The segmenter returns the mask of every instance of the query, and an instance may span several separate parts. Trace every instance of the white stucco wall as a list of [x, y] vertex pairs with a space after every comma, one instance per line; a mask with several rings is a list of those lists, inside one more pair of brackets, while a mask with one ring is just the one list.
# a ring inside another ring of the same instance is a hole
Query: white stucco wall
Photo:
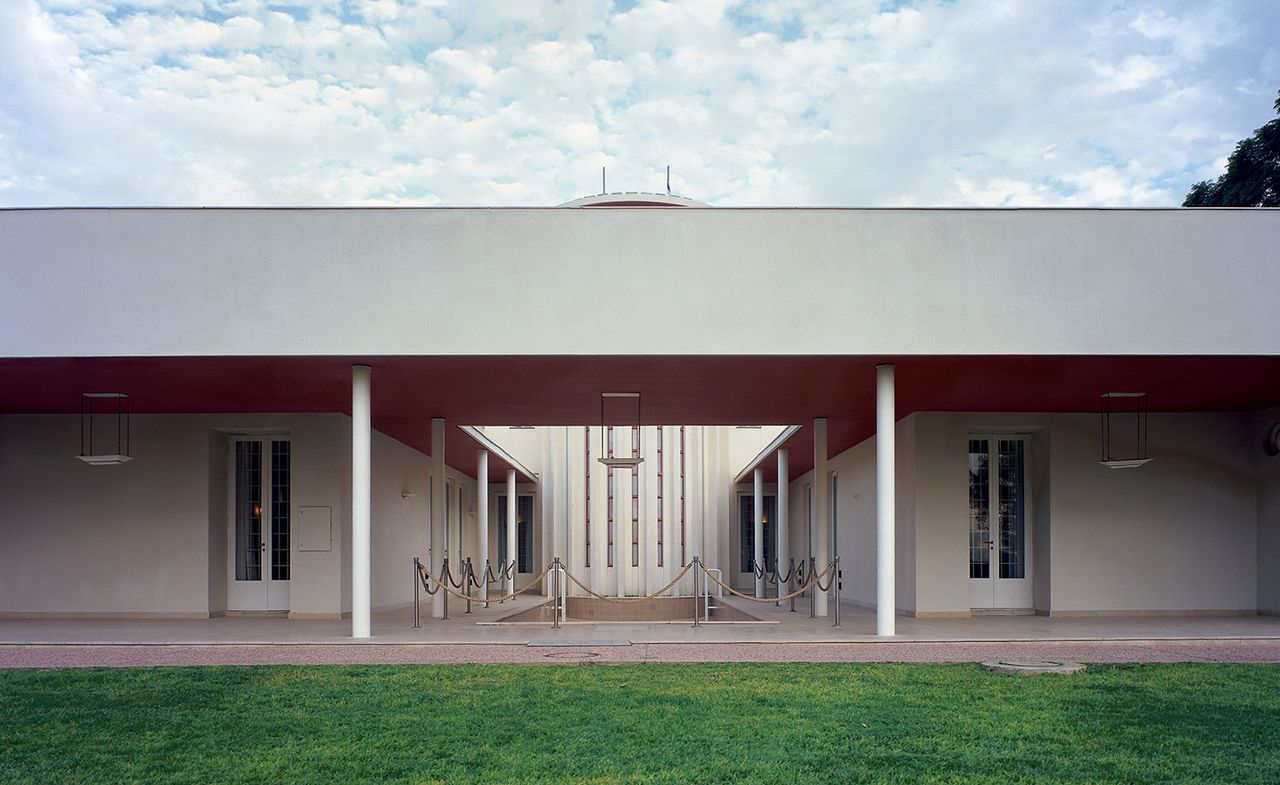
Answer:
[[291, 440], [294, 520], [298, 506], [328, 506], [334, 509], [335, 547], [328, 553], [304, 553], [292, 552], [291, 610], [306, 614], [337, 614], [341, 604], [342, 529], [349, 516], [349, 495], [340, 481], [344, 443], [349, 446], [349, 420], [339, 415], [135, 415], [132, 419], [132, 462], [121, 466], [91, 467], [77, 460], [80, 422], [76, 415], [0, 415], [0, 613], [27, 614], [204, 616], [226, 610], [227, 432], [249, 429], [288, 433]]
[[[330, 551], [299, 551], [295, 532], [291, 556], [290, 617], [330, 619], [350, 610], [350, 418], [338, 414], [136, 415], [132, 418], [133, 462], [118, 467], [90, 467], [77, 460], [79, 417], [15, 415], [0, 416], [0, 613], [27, 614], [202, 616], [226, 611], [228, 432], [288, 433], [292, 446], [292, 511], [295, 528], [300, 506], [331, 508], [334, 536]], [[413, 556], [427, 553], [428, 457], [375, 430], [373, 439], [372, 550], [372, 600], [375, 608], [403, 605], [411, 600], [410, 565]], [[450, 470], [450, 477], [474, 494], [474, 482]], [[404, 501], [402, 492], [416, 493], [418, 497]]]
[[208, 430], [177, 427], [172, 418], [133, 418], [133, 463], [122, 466], [92, 467], [78, 461], [79, 417], [0, 415], [0, 613], [132, 613], [195, 616], [208, 615]]
[[[1273, 293], [1279, 289], [1280, 210], [674, 209], [369, 209], [69, 209], [0, 211], [0, 357], [337, 354], [807, 354], [1279, 354]], [[496, 280], [522, 292], [518, 302], [475, 320], [472, 293], [488, 292]], [[769, 319], [740, 304], [764, 292], [769, 294]], [[647, 307], [617, 309], [619, 293]], [[574, 302], [573, 309], [545, 307], [552, 302]], [[981, 324], [982, 330], [957, 330], [956, 324]]]
[[[874, 607], [877, 595], [876, 561], [877, 557], [875, 442], [874, 436], [827, 460], [828, 470], [836, 475], [836, 539], [843, 577], [841, 596], [842, 600], [866, 607]], [[895, 606], [900, 612], [914, 612], [916, 599], [917, 545], [914, 530], [916, 511], [916, 473], [915, 414], [898, 421], [895, 431], [896, 456], [895, 483], [896, 522], [895, 527]], [[790, 490], [793, 555], [808, 557], [805, 508], [806, 485], [812, 482], [813, 475], [812, 470], [793, 480]]]
[[[1149, 449], [1155, 461], [1137, 470], [1110, 470], [1098, 465], [1099, 435], [1096, 415], [922, 413], [917, 415], [917, 500], [918, 611], [952, 612], [967, 610], [967, 437], [972, 432], [1020, 432], [1033, 434], [1033, 501], [1035, 505], [1033, 566], [1044, 565], [1042, 549], [1049, 549], [1049, 587], [1037, 586], [1036, 610], [1058, 614], [1101, 612], [1252, 611], [1257, 607], [1257, 486], [1249, 450], [1251, 417], [1239, 414], [1152, 414]], [[1035, 484], [1048, 481], [1049, 538], [1042, 538], [1045, 492]]]
[[[898, 610], [926, 615], [963, 615], [969, 611], [966, 441], [971, 433], [1002, 432], [1025, 433], [1031, 437], [1031, 467], [1034, 609], [1055, 614], [1195, 611], [1248, 612], [1275, 602], [1280, 573], [1274, 568], [1280, 553], [1280, 470], [1264, 463], [1259, 474], [1254, 436], [1261, 433], [1254, 417], [1241, 414], [1152, 414], [1149, 451], [1157, 460], [1136, 471], [1109, 470], [1098, 465], [1097, 415], [983, 413], [916, 413], [898, 422], [896, 558]], [[838, 479], [839, 548], [845, 576], [843, 597], [860, 605], [875, 605], [875, 441], [873, 437], [828, 460]], [[804, 486], [812, 480], [810, 472], [792, 482], [792, 539], [800, 549], [804, 543]]]
[[1250, 444], [1251, 451], [1258, 473], [1257, 516], [1258, 520], [1257, 560], [1258, 582], [1258, 610], [1280, 616], [1280, 456], [1266, 456], [1261, 447], [1264, 431], [1280, 420], [1280, 406], [1256, 414], [1253, 419]]
[[[372, 442], [371, 532], [371, 603], [374, 609], [399, 606], [412, 602], [412, 559], [416, 556], [426, 561], [429, 541], [429, 498], [430, 460], [428, 456], [375, 430]], [[403, 494], [414, 494], [414, 498], [404, 499]]]

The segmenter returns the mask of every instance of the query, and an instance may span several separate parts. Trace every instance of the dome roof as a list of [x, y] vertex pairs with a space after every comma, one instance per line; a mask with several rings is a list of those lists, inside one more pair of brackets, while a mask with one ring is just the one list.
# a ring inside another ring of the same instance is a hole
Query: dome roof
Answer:
[[601, 194], [584, 197], [561, 204], [560, 207], [630, 207], [653, 208], [686, 207], [710, 207], [705, 203], [684, 197], [666, 194], [639, 192], [617, 192], [619, 193]]

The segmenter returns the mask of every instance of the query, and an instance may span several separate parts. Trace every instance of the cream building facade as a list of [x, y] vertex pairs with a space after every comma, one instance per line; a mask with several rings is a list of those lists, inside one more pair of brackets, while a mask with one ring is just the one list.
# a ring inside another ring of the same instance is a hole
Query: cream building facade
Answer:
[[[296, 618], [351, 617], [355, 636], [369, 635], [369, 614], [411, 602], [410, 564], [512, 563], [519, 588], [555, 559], [603, 595], [640, 596], [661, 588], [696, 557], [742, 592], [758, 591], [753, 567], [840, 560], [842, 578], [830, 598], [877, 609], [877, 631], [892, 635], [896, 616], [1280, 613], [1280, 417], [1279, 212], [1272, 210], [939, 210], [715, 209], [677, 198], [623, 195], [533, 209], [74, 209], [0, 210], [0, 616], [180, 617], [275, 611]], [[639, 409], [602, 412], [602, 393], [639, 392]], [[1153, 459], [1120, 471], [1101, 463], [1108, 448]], [[82, 394], [123, 393], [128, 399], [97, 398], [88, 450]], [[130, 461], [94, 466], [77, 456], [121, 449]], [[601, 464], [610, 454], [643, 458], [634, 470]], [[695, 592], [693, 572], [670, 591]]]

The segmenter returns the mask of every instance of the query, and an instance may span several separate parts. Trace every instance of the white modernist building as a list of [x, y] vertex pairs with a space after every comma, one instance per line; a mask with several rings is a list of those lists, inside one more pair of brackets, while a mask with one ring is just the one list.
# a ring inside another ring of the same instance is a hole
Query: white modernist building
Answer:
[[[369, 635], [371, 613], [411, 602], [410, 564], [416, 556], [432, 574], [491, 564], [497, 593], [524, 587], [556, 559], [597, 594], [640, 597], [663, 588], [696, 558], [742, 593], [775, 594], [768, 571], [820, 570], [838, 556], [843, 580], [813, 597], [814, 613], [829, 614], [831, 599], [876, 609], [876, 631], [892, 635], [896, 615], [963, 617], [981, 613], [1100, 614], [1247, 614], [1280, 612], [1280, 210], [717, 209], [684, 199], [632, 194], [584, 199], [555, 209], [24, 209], [0, 211], [0, 617], [202, 617], [267, 611], [304, 619], [350, 617], [354, 636]], [[694, 593], [693, 570], [668, 591]]]

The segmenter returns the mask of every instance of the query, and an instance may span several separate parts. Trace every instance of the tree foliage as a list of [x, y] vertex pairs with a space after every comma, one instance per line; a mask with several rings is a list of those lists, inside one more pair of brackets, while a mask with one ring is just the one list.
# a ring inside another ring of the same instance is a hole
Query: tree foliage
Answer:
[[[1207, 180], [1194, 184], [1183, 202], [1183, 207], [1280, 207], [1280, 119], [1275, 119], [1255, 130], [1252, 137], [1240, 141], [1228, 161], [1226, 173], [1211, 181]], [[1280, 114], [1280, 92], [1273, 108]]]

